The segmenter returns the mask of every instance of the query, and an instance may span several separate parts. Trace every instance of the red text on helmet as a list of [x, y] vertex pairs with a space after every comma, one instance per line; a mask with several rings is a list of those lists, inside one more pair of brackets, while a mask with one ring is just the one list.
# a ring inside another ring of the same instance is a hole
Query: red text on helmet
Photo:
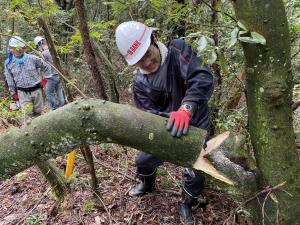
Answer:
[[136, 51], [141, 44], [142, 43], [138, 40], [135, 40], [135, 41], [127, 51], [128, 54], [131, 55]]

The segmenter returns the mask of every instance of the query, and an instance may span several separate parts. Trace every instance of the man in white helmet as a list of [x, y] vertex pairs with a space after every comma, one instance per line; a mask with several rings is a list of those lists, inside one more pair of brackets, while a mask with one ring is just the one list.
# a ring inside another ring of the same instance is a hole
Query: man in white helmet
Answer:
[[[28, 119], [28, 116], [39, 116], [42, 112], [43, 103], [42, 90], [41, 79], [39, 70], [42, 70], [45, 74], [49, 74], [51, 68], [39, 58], [34, 55], [28, 54], [26, 52], [26, 45], [22, 38], [15, 36], [9, 40], [9, 50], [12, 54], [12, 57], [8, 60], [5, 61], [5, 75], [8, 85], [9, 89], [12, 99], [16, 100], [19, 98], [20, 103], [22, 108], [26, 109], [26, 114], [24, 118], [23, 123]], [[27, 109], [32, 108], [29, 110]]]
[[[187, 135], [189, 124], [204, 129], [208, 131], [206, 142], [213, 134], [213, 127], [209, 118], [207, 103], [211, 96], [213, 91], [213, 76], [206, 66], [201, 66], [201, 60], [188, 44], [181, 39], [174, 39], [165, 45], [157, 40], [153, 35], [151, 28], [139, 22], [131, 21], [120, 24], [116, 30], [116, 43], [119, 50], [129, 65], [135, 65], [138, 69], [133, 82], [134, 102], [139, 109], [160, 115], [166, 115], [167, 112], [170, 117], [166, 128], [176, 139], [183, 135]], [[184, 181], [183, 190], [183, 198], [179, 208], [180, 219], [183, 224], [194, 224], [192, 213], [192, 207], [198, 204], [199, 197], [204, 185], [204, 177], [196, 171], [186, 168], [183, 172]], [[151, 155], [140, 151], [136, 157], [137, 173], [139, 180], [135, 186], [129, 191], [129, 195], [134, 196], [138, 196], [153, 191], [155, 186], [155, 176], [157, 167], [162, 165], [163, 161]]]
[[[45, 78], [47, 82], [46, 81], [45, 91], [50, 107], [51, 110], [54, 110], [64, 105], [64, 96], [61, 83], [60, 78], [57, 72], [57, 71], [52, 68], [51, 67], [51, 71], [48, 75], [44, 75]], [[36, 46], [42, 54], [46, 61], [52, 64], [53, 64], [53, 60], [52, 58], [45, 39], [40, 36], [38, 36], [34, 38], [34, 42]], [[56, 102], [56, 98], [57, 96], [57, 100]]]

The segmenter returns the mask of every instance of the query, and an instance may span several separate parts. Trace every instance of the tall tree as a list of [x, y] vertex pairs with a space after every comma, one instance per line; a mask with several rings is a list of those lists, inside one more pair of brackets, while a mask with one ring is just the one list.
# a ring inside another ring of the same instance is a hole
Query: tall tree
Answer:
[[290, 51], [290, 39], [287, 19], [283, 2], [282, 0], [263, 0], [259, 1], [251, 0], [237, 0], [233, 2], [237, 18], [245, 25], [250, 32], [256, 32], [264, 36], [266, 40], [266, 45], [254, 44], [243, 42], [243, 47], [245, 56], [247, 100], [248, 106], [249, 129], [255, 156], [259, 170], [260, 176], [258, 180], [258, 188], [262, 189], [268, 186], [275, 186], [285, 181], [286, 183], [284, 190], [287, 192], [279, 191], [275, 192], [273, 196], [264, 196], [265, 202], [264, 212], [270, 219], [269, 224], [283, 223], [286, 224], [297, 224], [295, 218], [298, 217], [299, 224], [300, 206], [300, 193], [299, 189], [300, 179], [300, 165], [294, 141], [291, 104], [292, 96], [292, 81]]
[[92, 74], [93, 77], [96, 82], [96, 86], [100, 97], [105, 100], [109, 100], [105, 89], [105, 85], [99, 68], [97, 62], [95, 55], [90, 38], [89, 33], [89, 31], [86, 20], [86, 13], [83, 0], [75, 0], [75, 6], [78, 17], [79, 23], [79, 28], [81, 35], [84, 47], [84, 53], [87, 60], [87, 62], [91, 70]]

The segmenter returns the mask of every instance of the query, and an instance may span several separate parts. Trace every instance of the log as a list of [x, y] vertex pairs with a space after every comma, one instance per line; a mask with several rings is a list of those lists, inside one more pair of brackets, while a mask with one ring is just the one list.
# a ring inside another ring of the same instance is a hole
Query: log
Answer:
[[154, 156], [178, 165], [195, 169], [200, 170], [228, 184], [241, 184], [246, 180], [252, 178], [253, 174], [244, 170], [241, 166], [237, 165], [228, 158], [228, 154], [232, 145], [234, 136], [230, 136], [229, 132], [220, 135], [208, 142], [207, 152], [202, 149], [206, 135], [206, 131], [195, 127], [191, 127], [188, 135], [181, 138], [174, 138], [165, 129], [165, 118], [142, 111], [127, 105], [123, 105], [101, 100], [93, 99], [87, 100], [79, 100], [35, 119], [28, 126], [18, 129], [10, 129], [7, 133], [0, 137], [0, 179], [8, 178], [36, 163], [37, 161], [50, 159], [66, 153], [79, 146], [84, 145], [105, 143], [115, 143], [132, 147], [154, 155]]

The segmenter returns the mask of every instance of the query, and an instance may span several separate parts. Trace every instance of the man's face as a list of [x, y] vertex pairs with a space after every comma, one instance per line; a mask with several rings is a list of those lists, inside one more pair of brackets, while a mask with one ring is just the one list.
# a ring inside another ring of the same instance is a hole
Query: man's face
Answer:
[[150, 73], [154, 73], [155, 72], [159, 69], [161, 61], [161, 58], [159, 50], [154, 44], [151, 44], [148, 49], [144, 56], [136, 63], [137, 66], [143, 70], [144, 70]]
[[25, 47], [9, 47], [10, 52], [17, 58], [21, 57], [24, 53], [26, 49]]
[[38, 49], [41, 51], [47, 50], [48, 49], [48, 45], [46, 44], [45, 40], [41, 40], [38, 44]]

